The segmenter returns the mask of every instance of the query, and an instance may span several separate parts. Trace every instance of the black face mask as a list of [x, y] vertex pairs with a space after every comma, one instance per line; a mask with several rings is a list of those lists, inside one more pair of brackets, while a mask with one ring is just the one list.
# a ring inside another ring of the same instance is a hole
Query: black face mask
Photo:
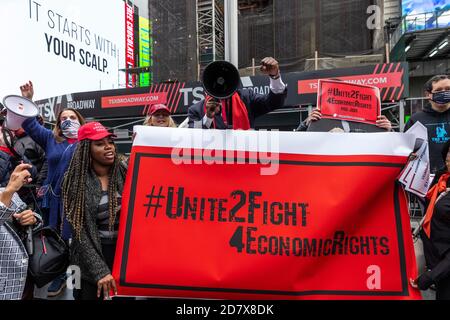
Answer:
[[440, 105], [445, 105], [449, 103], [450, 103], [450, 91], [441, 91], [432, 94], [432, 101]]

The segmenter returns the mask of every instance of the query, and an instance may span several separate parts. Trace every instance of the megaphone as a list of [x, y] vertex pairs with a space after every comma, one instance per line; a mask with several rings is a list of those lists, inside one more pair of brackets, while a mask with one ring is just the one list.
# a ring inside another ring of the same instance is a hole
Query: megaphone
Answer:
[[21, 96], [13, 95], [9, 95], [3, 98], [3, 104], [7, 111], [6, 118], [4, 122], [4, 126], [9, 129], [13, 131], [17, 130], [22, 127], [22, 123], [29, 118], [36, 117], [39, 113], [38, 107], [29, 99], [25, 98]]
[[240, 76], [238, 71], [236, 67], [232, 64], [226, 61], [214, 61], [207, 65], [203, 73], [202, 80], [204, 88], [207, 94], [214, 98], [219, 99], [225, 99], [231, 97], [235, 93], [238, 88], [240, 81]]

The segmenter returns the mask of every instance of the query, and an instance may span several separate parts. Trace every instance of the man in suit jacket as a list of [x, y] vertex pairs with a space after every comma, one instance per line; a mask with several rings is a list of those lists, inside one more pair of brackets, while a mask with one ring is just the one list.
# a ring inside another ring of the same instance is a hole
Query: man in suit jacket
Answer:
[[268, 57], [261, 60], [261, 71], [270, 77], [270, 92], [266, 95], [257, 94], [252, 89], [238, 89], [236, 93], [231, 97], [220, 101], [208, 96], [203, 100], [191, 106], [188, 111], [189, 124], [189, 128], [247, 130], [254, 128], [256, 118], [279, 108], [283, 107], [287, 93], [287, 86], [282, 82], [278, 63], [275, 59]]

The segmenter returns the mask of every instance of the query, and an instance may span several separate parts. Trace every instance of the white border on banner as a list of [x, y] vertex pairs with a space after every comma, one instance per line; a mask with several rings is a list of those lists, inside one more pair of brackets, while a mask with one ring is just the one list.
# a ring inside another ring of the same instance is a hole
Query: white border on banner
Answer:
[[[253, 152], [273, 152], [291, 154], [318, 155], [375, 155], [398, 156], [409, 156], [415, 145], [415, 136], [411, 134], [390, 132], [382, 133], [352, 133], [292, 132], [271, 131], [215, 130], [152, 127], [147, 126], [134, 126], [136, 136], [132, 146], [143, 146], [177, 148], [192, 148], [210, 150], [227, 150]], [[251, 142], [244, 144], [238, 142], [245, 141]]]

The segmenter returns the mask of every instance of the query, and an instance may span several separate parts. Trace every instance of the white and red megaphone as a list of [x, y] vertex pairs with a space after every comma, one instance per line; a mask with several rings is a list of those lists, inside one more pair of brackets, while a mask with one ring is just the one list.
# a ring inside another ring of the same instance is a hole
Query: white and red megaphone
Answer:
[[22, 123], [29, 118], [35, 117], [39, 114], [38, 107], [30, 100], [21, 96], [13, 95], [9, 95], [3, 98], [3, 106], [7, 109], [6, 120], [5, 118], [4, 126], [9, 129], [15, 131], [22, 127]]

